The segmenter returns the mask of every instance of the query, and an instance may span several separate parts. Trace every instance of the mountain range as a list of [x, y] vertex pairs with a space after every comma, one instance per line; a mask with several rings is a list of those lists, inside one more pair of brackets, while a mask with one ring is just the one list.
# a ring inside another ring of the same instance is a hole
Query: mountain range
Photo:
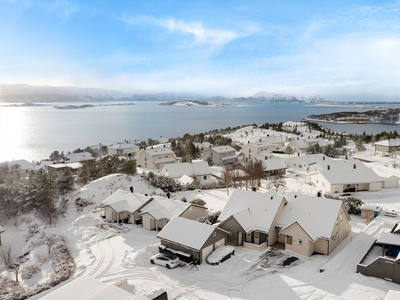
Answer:
[[209, 97], [195, 93], [185, 92], [167, 92], [148, 94], [125, 93], [121, 91], [109, 89], [70, 87], [38, 86], [34, 86], [26, 84], [0, 84], [0, 102], [17, 103], [22, 103], [27, 102], [31, 103], [56, 102], [94, 102], [117, 101], [179, 101], [192, 100], [214, 102], [269, 102], [280, 103], [284, 102], [291, 103], [317, 103], [328, 102], [321, 95], [312, 96], [295, 96], [291, 95], [266, 92], [259, 92], [249, 97], [244, 97], [226, 98], [221, 96]]

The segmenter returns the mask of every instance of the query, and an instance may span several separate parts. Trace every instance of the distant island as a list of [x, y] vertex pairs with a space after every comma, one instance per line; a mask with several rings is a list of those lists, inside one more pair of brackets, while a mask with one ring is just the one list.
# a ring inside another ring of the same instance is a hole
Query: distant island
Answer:
[[59, 109], [79, 109], [90, 108], [100, 106], [125, 106], [136, 105], [133, 103], [118, 103], [114, 104], [108, 104], [94, 105], [90, 104], [78, 105], [72, 105], [58, 106], [54, 106], [54, 108]]
[[372, 123], [389, 124], [400, 124], [400, 108], [392, 109], [390, 108], [385, 110], [372, 110], [364, 112], [337, 112], [333, 113], [316, 115], [312, 115], [308, 116], [305, 120], [327, 122], [341, 124], [355, 123], [358, 124]]
[[234, 104], [218, 103], [211, 103], [203, 101], [189, 100], [183, 100], [185, 101], [181, 101], [163, 102], [158, 105], [173, 106], [193, 106], [212, 107], [236, 107], [238, 106]]

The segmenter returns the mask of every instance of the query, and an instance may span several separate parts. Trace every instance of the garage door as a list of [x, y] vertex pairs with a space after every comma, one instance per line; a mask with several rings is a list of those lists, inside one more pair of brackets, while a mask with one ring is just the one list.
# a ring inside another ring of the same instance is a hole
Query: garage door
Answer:
[[201, 259], [203, 263], [206, 262], [206, 258], [213, 252], [213, 244], [211, 244], [211, 245], [207, 247], [202, 250], [202, 259]]
[[221, 246], [224, 246], [225, 244], [225, 239], [222, 239], [218, 241], [215, 243], [215, 249], [216, 249]]

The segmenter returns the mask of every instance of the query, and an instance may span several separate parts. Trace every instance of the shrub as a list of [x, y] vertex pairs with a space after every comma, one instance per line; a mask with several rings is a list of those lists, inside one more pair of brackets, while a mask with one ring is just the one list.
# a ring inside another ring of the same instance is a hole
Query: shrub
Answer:
[[184, 198], [181, 198], [181, 201], [186, 203], [187, 202], [187, 198], [186, 197], [182, 197]]
[[39, 265], [35, 264], [24, 267], [21, 271], [21, 277], [24, 279], [29, 279], [33, 277], [33, 275], [37, 273], [40, 269]]
[[190, 203], [195, 204], [201, 206], [205, 206], [206, 204], [206, 202], [204, 200], [200, 199], [193, 199], [195, 200], [191, 200]]
[[350, 214], [360, 215], [361, 213], [361, 206], [363, 203], [363, 201], [357, 198], [353, 197], [348, 197], [344, 202], [348, 212]]
[[203, 217], [201, 217], [196, 221], [200, 221], [199, 222], [211, 225], [216, 223], [217, 222], [219, 217], [221, 213], [221, 211], [217, 211], [217, 212], [212, 213], [207, 216]]

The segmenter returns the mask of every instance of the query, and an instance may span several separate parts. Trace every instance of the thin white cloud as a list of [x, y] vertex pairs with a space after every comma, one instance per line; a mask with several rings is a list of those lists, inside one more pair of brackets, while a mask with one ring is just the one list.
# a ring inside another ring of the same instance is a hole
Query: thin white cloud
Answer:
[[185, 22], [181, 20], [177, 20], [173, 18], [163, 19], [158, 19], [144, 15], [136, 17], [124, 17], [120, 19], [127, 24], [134, 25], [144, 23], [159, 26], [167, 29], [171, 32], [179, 32], [189, 34], [194, 37], [194, 44], [209, 44], [217, 46], [222, 46], [237, 38], [240, 35], [232, 30], [205, 28], [201, 22]]

